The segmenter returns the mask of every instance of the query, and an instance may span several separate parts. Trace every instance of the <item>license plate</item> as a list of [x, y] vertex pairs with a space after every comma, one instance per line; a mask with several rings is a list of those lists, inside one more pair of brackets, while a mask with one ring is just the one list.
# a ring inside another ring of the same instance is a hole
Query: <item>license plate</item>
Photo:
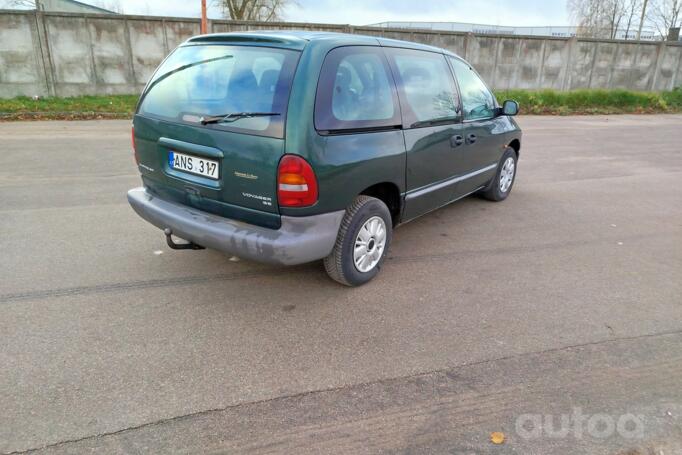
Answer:
[[171, 168], [180, 170], [194, 174], [204, 176], [213, 179], [219, 179], [219, 162], [197, 157], [198, 156], [189, 155], [171, 151], [169, 154], [169, 165]]

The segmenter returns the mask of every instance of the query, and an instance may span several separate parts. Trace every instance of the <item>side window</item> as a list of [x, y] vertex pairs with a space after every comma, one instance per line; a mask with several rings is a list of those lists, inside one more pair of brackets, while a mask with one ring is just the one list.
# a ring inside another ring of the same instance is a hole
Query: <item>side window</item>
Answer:
[[390, 53], [394, 70], [398, 79], [405, 107], [406, 125], [412, 127], [439, 121], [458, 121], [458, 96], [452, 74], [443, 55], [430, 52], [401, 49], [392, 49]]
[[459, 84], [462, 100], [464, 119], [469, 120], [493, 117], [496, 106], [494, 97], [480, 78], [468, 64], [456, 58], [449, 57]]
[[318, 130], [334, 130], [381, 127], [400, 125], [400, 113], [397, 103], [396, 91], [390, 75], [385, 56], [379, 47], [352, 46], [334, 49], [326, 57], [323, 65], [317, 90], [315, 113], [315, 125]]

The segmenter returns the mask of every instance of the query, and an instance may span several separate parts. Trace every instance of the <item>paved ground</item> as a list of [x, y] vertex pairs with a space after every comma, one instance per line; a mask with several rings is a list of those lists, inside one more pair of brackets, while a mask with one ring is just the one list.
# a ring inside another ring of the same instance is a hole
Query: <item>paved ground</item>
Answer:
[[[525, 131], [518, 179], [511, 198], [499, 205], [471, 197], [406, 225], [396, 232], [389, 259], [379, 278], [362, 288], [347, 289], [328, 280], [319, 263], [285, 269], [232, 260], [214, 251], [176, 252], [168, 249], [160, 232], [136, 217], [125, 201], [125, 190], [139, 184], [129, 144], [129, 121], [0, 123], [0, 452], [197, 453], [201, 452], [312, 453], [614, 453], [682, 453], [682, 116], [616, 116], [610, 117], [520, 118]], [[491, 431], [504, 431], [507, 441], [499, 446], [488, 442]]]

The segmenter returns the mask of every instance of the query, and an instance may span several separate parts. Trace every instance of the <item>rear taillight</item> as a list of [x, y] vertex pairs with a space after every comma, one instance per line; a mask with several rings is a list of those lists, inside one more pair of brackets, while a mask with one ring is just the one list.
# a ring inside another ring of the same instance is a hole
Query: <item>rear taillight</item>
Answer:
[[139, 164], [139, 158], [137, 153], [135, 140], [135, 136], [134, 125], [132, 128], [132, 132], [131, 136], [133, 152], [134, 152], [134, 156], [136, 164]]
[[312, 167], [301, 157], [294, 155], [284, 155], [280, 161], [278, 169], [278, 202], [280, 206], [287, 207], [301, 207], [313, 205], [317, 201], [318, 195], [318, 190], [317, 181]]

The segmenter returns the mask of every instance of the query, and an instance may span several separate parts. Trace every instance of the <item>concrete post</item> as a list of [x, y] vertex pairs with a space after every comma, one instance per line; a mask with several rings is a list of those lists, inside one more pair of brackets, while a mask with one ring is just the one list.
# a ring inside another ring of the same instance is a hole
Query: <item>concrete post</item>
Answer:
[[538, 70], [538, 73], [536, 81], [536, 88], [541, 90], [542, 86], [543, 76], [545, 60], [546, 52], [546, 46], [547, 40], [543, 39], [542, 42], [542, 47], [540, 63]]
[[522, 65], [520, 64], [521, 60], [521, 54], [524, 42], [520, 40], [517, 45], [517, 51], [516, 49], [515, 59], [517, 63], [514, 67], [512, 80], [508, 85], [507, 89], [514, 88], [518, 86], [519, 74], [522, 70]]
[[682, 86], [682, 46], [677, 48], [678, 54], [678, 62], [676, 70], [673, 75], [671, 84], [673, 89], [678, 86]]
[[590, 74], [588, 80], [587, 89], [592, 88], [592, 80], [596, 63], [596, 59], [598, 52], [600, 43], [596, 42], [594, 46], [594, 50], [593, 52], [592, 59], [590, 67]]
[[656, 82], [657, 82], [665, 52], [667, 43], [663, 40], [657, 47], [655, 64], [653, 76], [652, 77], [647, 88], [650, 92], [651, 91], [655, 90], [656, 86]]
[[134, 61], [132, 45], [131, 40], [129, 23], [127, 18], [124, 18], [124, 37], [126, 48], [126, 54], [128, 66], [128, 71], [130, 82], [133, 87], [137, 86], [137, 82], [134, 65]]
[[44, 13], [42, 10], [34, 12], [38, 40], [41, 53], [40, 57], [48, 96], [56, 96], [54, 68], [50, 50], [49, 41], [47, 37], [47, 30], [44, 17]]
[[164, 42], [164, 52], [166, 56], [169, 52], [169, 47], [167, 31], [167, 24], [165, 19], [164, 18], [161, 22], [163, 34]]
[[609, 65], [608, 77], [606, 85], [607, 90], [612, 88], [612, 82], [613, 76], [615, 69], [616, 64], [620, 50], [620, 44], [616, 44], [614, 53], [613, 54], [610, 66]]
[[89, 39], [89, 46], [90, 63], [92, 70], [92, 76], [90, 82], [94, 85], [96, 93], [99, 93], [99, 79], [95, 60], [94, 51], [94, 46], [93, 44], [94, 40], [91, 29], [89, 20], [86, 15], [84, 19], [86, 29]]
[[469, 47], [470, 41], [473, 37], [473, 33], [466, 33], [465, 37], [464, 38], [464, 55], [462, 56], [465, 60], [469, 60]]
[[561, 90], [566, 91], [570, 90], [571, 78], [572, 63], [574, 58], [574, 54], [577, 41], [577, 37], [573, 36], [568, 39], [567, 46], [568, 46], [567, 57], [564, 67], [564, 76], [562, 81]]
[[501, 46], [501, 42], [502, 40], [498, 38], [495, 42], [495, 52], [492, 71], [492, 81], [490, 82], [490, 86], [494, 88], [497, 88], [496, 84], [497, 74], [497, 70], [498, 58]]

